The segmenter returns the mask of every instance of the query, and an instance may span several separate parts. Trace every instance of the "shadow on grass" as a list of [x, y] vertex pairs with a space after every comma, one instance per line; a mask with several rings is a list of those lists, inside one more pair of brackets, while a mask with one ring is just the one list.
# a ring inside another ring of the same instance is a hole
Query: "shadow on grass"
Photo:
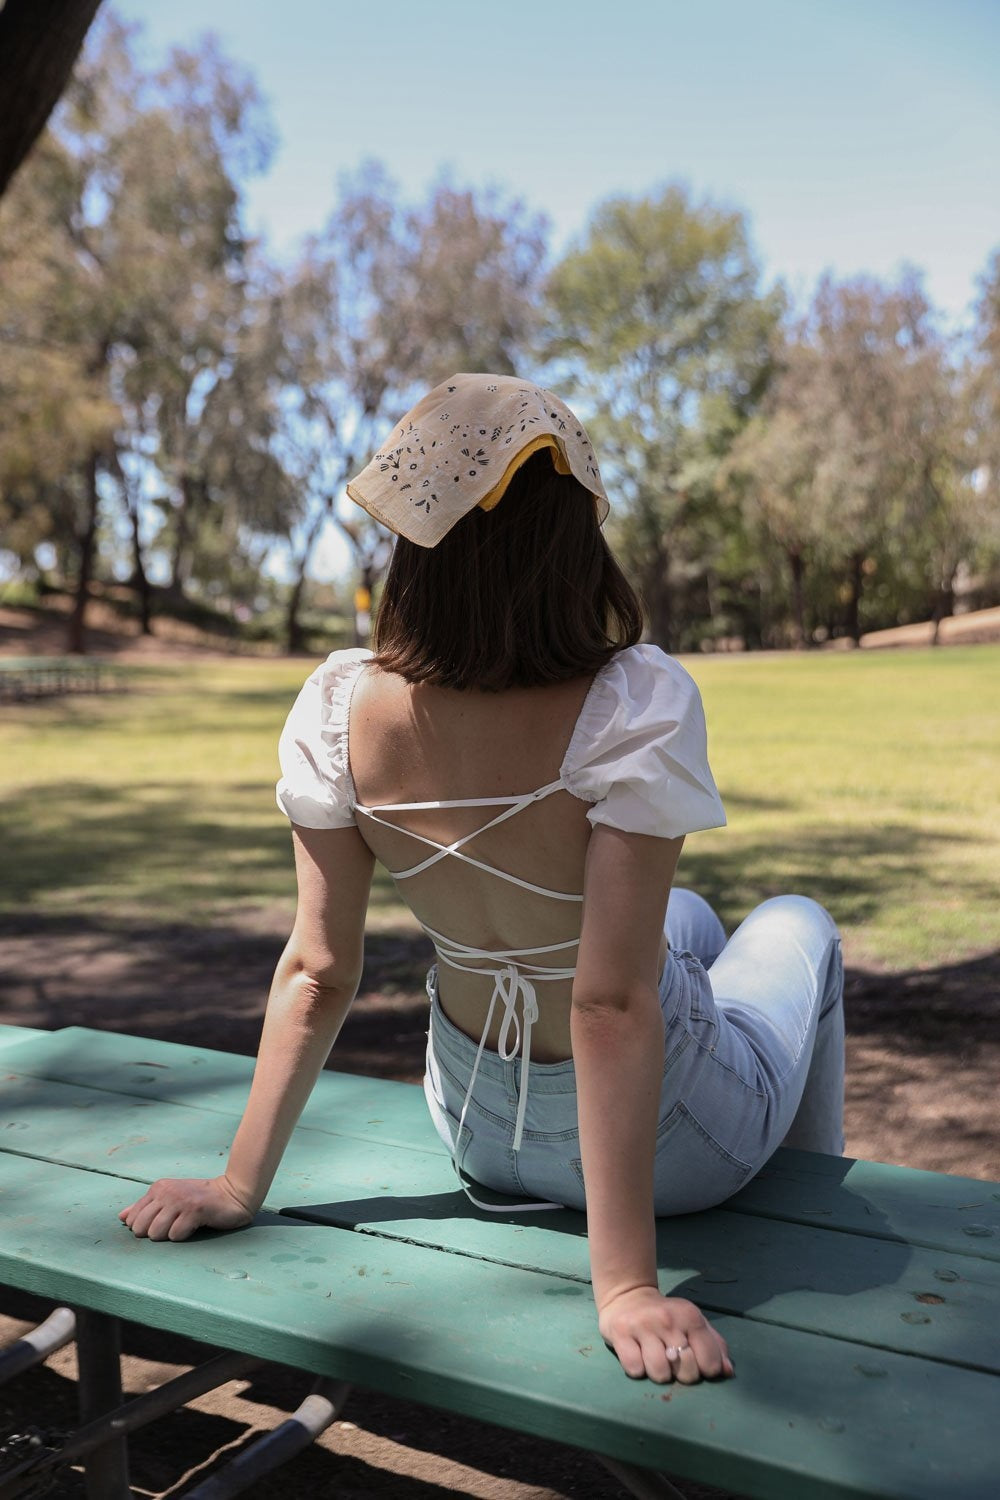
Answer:
[[[141, 782], [110, 789], [81, 782], [25, 789], [0, 801], [0, 837], [5, 855], [0, 865], [0, 930], [19, 930], [19, 918], [45, 907], [66, 908], [75, 898], [87, 907], [119, 911], [144, 907], [161, 919], [172, 911], [182, 917], [239, 902], [254, 903], [293, 896], [294, 882], [289, 826], [273, 806], [271, 788], [252, 781], [226, 784], [224, 805], [214, 807], [212, 789], [202, 783]], [[374, 909], [399, 903], [390, 880], [379, 870], [371, 892]]]
[[[210, 916], [230, 903], [259, 903], [293, 894], [288, 825], [271, 809], [269, 789], [252, 780], [227, 786], [215, 802], [211, 788], [202, 783], [146, 782], [98, 790], [84, 781], [24, 789], [0, 802], [0, 833], [5, 854], [0, 869], [0, 909], [11, 923], [28, 909], [64, 910], [75, 901], [91, 911], [176, 913], [182, 920], [197, 912]], [[831, 909], [843, 925], [861, 925], [900, 901], [900, 894], [924, 888], [934, 879], [937, 850], [970, 840], [899, 824], [847, 829], [826, 824], [759, 838], [737, 837], [723, 847], [685, 849], [677, 880], [704, 893], [730, 929], [761, 900], [791, 889], [813, 897]], [[950, 877], [951, 900], [990, 908], [996, 894], [989, 879], [971, 872]], [[399, 901], [386, 877], [376, 879], [372, 897], [375, 908]]]
[[[940, 834], [906, 824], [880, 824], [865, 828], [846, 828], [824, 823], [753, 840], [738, 836], [724, 847], [685, 847], [678, 870], [677, 884], [698, 890], [717, 911], [729, 932], [762, 900], [791, 891], [810, 896], [828, 908], [841, 925], [862, 925], [900, 902], [901, 896], [934, 883], [937, 851], [976, 841], [966, 836]], [[996, 900], [993, 880], [971, 872], [958, 876], [953, 872], [948, 880], [951, 900], [989, 909]]]

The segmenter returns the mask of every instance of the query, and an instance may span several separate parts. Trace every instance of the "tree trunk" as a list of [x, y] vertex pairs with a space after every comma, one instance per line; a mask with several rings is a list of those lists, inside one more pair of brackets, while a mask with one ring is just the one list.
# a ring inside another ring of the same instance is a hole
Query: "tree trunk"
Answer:
[[954, 570], [950, 575], [941, 579], [935, 593], [935, 601], [932, 616], [933, 628], [931, 644], [937, 647], [940, 643], [940, 629], [942, 620], [952, 615], [954, 611], [954, 583], [955, 575]]
[[863, 552], [855, 552], [849, 559], [850, 575], [849, 573], [850, 593], [848, 602], [847, 631], [855, 646], [860, 647], [861, 638], [860, 617], [860, 609], [864, 580], [864, 564], [865, 558]]
[[73, 610], [69, 620], [67, 640], [67, 650], [74, 654], [84, 654], [86, 649], [85, 619], [96, 541], [99, 504], [97, 485], [97, 454], [93, 451], [86, 462], [85, 473], [86, 515], [82, 534], [78, 538], [78, 569]]
[[190, 569], [190, 548], [192, 528], [192, 514], [194, 507], [194, 487], [190, 477], [186, 472], [181, 479], [181, 500], [176, 512], [176, 527], [168, 588], [171, 597], [180, 601], [184, 596], [184, 588]]
[[87, 31], [101, 0], [8, 0], [0, 9], [0, 97], [5, 103], [0, 115], [0, 197], [39, 135], [67, 84]]
[[323, 525], [332, 506], [332, 501], [327, 501], [317, 513], [306, 535], [301, 553], [295, 565], [296, 575], [289, 597], [285, 621], [285, 641], [286, 651], [291, 654], [301, 651], [304, 645], [304, 635], [299, 617], [305, 586], [307, 568]]
[[806, 642], [803, 581], [804, 571], [804, 562], [801, 552], [796, 549], [787, 549], [787, 556], [791, 573], [792, 585], [794, 644], [796, 650], [804, 649]]
[[289, 596], [285, 622], [285, 649], [288, 654], [294, 654], [302, 650], [304, 643], [304, 635], [299, 617], [305, 582], [306, 557], [302, 559]]
[[139, 605], [141, 635], [152, 636], [152, 596], [148, 577], [145, 567], [139, 527], [139, 518], [137, 509], [130, 505], [129, 512], [132, 534], [133, 562], [133, 574], [132, 585], [137, 595]]
[[136, 593], [139, 605], [141, 635], [152, 636], [152, 594], [145, 566], [144, 555], [141, 539], [139, 509], [130, 487], [117, 448], [112, 448], [112, 461], [119, 483], [131, 533], [133, 560], [133, 572], [130, 585]]
[[673, 620], [672, 601], [669, 584], [669, 558], [661, 547], [650, 557], [641, 574], [641, 590], [648, 614], [650, 635], [653, 642], [669, 654], [673, 648]]

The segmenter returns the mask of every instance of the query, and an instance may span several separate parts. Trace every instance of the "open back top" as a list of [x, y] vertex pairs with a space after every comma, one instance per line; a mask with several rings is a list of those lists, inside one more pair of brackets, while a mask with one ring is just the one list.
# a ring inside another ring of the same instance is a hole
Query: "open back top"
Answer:
[[[440, 962], [468, 973], [492, 973], [494, 985], [459, 1123], [459, 1133], [464, 1125], [480, 1062], [498, 1001], [503, 1007], [504, 1015], [499, 1038], [498, 1053], [506, 1062], [521, 1052], [522, 1066], [513, 1147], [515, 1151], [520, 1149], [527, 1095], [530, 1066], [532, 1027], [539, 1016], [535, 982], [572, 979], [576, 966], [553, 967], [534, 962], [536, 956], [574, 949], [579, 939], [536, 947], [492, 950], [461, 943], [422, 923], [436, 950]], [[538, 801], [566, 787], [561, 777], [541, 788], [519, 796], [457, 799], [442, 801], [383, 804], [374, 808], [355, 803], [355, 811], [381, 822], [380, 813], [499, 806], [505, 810], [448, 845], [405, 828], [407, 834], [437, 851], [406, 870], [389, 872], [397, 883], [419, 874], [441, 860], [452, 857], [534, 893], [555, 900], [582, 903], [582, 894], [553, 891], [462, 852], [465, 844]], [[494, 966], [486, 969], [462, 961], [470, 959], [485, 960]], [[523, 1016], [523, 1033], [515, 1005], [520, 996]]]
[[[388, 872], [400, 883], [447, 859], [474, 868], [552, 901], [582, 903], [582, 894], [554, 891], [471, 855], [465, 847], [476, 838], [561, 789], [592, 804], [586, 818], [628, 831], [670, 837], [725, 824], [725, 814], [708, 764], [704, 716], [697, 687], [684, 669], [654, 646], [635, 646], [618, 653], [593, 679], [556, 779], [532, 791], [515, 795], [366, 806], [358, 802], [349, 765], [348, 736], [352, 692], [372, 653], [358, 650], [335, 652], [309, 677], [288, 717], [279, 746], [282, 771], [276, 799], [293, 823], [310, 828], [343, 828], [356, 825], [359, 813], [427, 846], [432, 852], [409, 868]], [[504, 1008], [497, 1050], [506, 1062], [521, 1052], [522, 1067], [513, 1148], [520, 1148], [529, 1080], [532, 1027], [539, 1013], [535, 986], [540, 982], [573, 979], [576, 966], [551, 964], [547, 957], [577, 948], [578, 938], [536, 947], [488, 949], [461, 942], [422, 923], [442, 963], [466, 972], [493, 976], [493, 988], [460, 1120], [463, 1126], [497, 1004]], [[393, 822], [388, 814], [469, 807], [501, 808], [500, 812], [452, 842], [444, 843]], [[516, 1010], [520, 997], [523, 1028]]]

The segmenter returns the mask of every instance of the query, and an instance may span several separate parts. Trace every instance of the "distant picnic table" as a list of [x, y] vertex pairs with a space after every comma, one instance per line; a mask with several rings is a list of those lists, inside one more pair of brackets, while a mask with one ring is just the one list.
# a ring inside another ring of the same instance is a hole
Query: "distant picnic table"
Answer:
[[96, 693], [123, 688], [125, 680], [125, 671], [121, 666], [105, 658], [86, 656], [29, 656], [25, 657], [0, 657], [0, 702], [20, 702], [51, 696], [61, 696], [71, 693]]

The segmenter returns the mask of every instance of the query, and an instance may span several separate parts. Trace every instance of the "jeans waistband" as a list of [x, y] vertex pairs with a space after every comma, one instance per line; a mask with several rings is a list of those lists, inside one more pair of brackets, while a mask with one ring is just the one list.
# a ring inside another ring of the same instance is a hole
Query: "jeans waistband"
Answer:
[[[435, 964], [428, 972], [426, 988], [430, 1003], [430, 1042], [435, 1057], [449, 1066], [449, 1070], [460, 1079], [468, 1078], [473, 1071], [478, 1044], [451, 1021], [442, 1008], [438, 994], [438, 972]], [[532, 1057], [530, 1066], [531, 1092], [568, 1093], [575, 1092], [575, 1070], [572, 1058], [552, 1063], [541, 1062]], [[484, 1048], [477, 1076], [501, 1083], [519, 1076], [521, 1065], [520, 1055], [506, 1062], [488, 1045]]]
[[[430, 1007], [430, 1040], [435, 1056], [451, 1063], [451, 1071], [459, 1077], [470, 1077], [474, 1065], [478, 1043], [452, 1022], [441, 1006], [438, 994], [438, 970], [435, 964], [428, 972], [426, 986]], [[696, 978], [705, 974], [699, 962], [691, 953], [670, 951], [658, 987], [665, 1026], [670, 1025], [690, 998]], [[532, 1089], [537, 1085], [540, 1092], [563, 1092], [575, 1089], [575, 1071], [572, 1058], [553, 1063], [538, 1062], [533, 1058], [531, 1064]], [[520, 1067], [519, 1057], [507, 1063], [487, 1045], [484, 1049], [479, 1068], [479, 1076], [503, 1082], [510, 1077], [512, 1067], [516, 1075]]]

